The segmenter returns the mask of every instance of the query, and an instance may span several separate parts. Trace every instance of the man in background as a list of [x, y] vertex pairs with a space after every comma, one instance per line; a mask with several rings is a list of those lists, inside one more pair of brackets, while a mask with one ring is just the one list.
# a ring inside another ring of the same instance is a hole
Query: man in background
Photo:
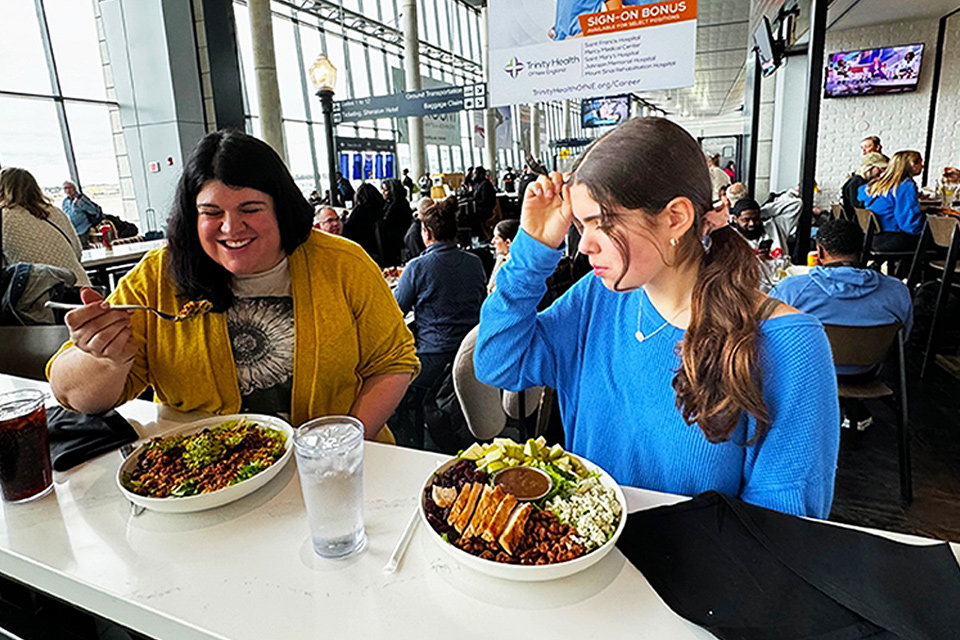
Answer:
[[322, 207], [319, 212], [317, 226], [320, 230], [333, 235], [342, 235], [342, 223], [336, 210], [330, 207]]
[[[878, 326], [900, 321], [908, 334], [912, 324], [912, 305], [908, 289], [901, 281], [873, 270], [856, 267], [863, 244], [863, 233], [857, 223], [842, 219], [825, 221], [820, 227], [816, 237], [819, 265], [810, 270], [809, 274], [784, 278], [768, 295], [815, 317], [825, 324], [856, 326]], [[845, 426], [854, 426], [862, 432], [873, 420], [860, 404], [843, 408]], [[872, 379], [876, 372], [867, 367], [847, 366], [837, 368], [838, 378]]]
[[355, 199], [355, 192], [349, 180], [346, 179], [341, 172], [337, 172], [337, 189], [339, 193], [340, 200], [340, 204], [347, 207], [347, 202], [353, 203]]
[[414, 193], [416, 187], [412, 179], [410, 178], [408, 169], [404, 169], [402, 172], [403, 177], [401, 181], [403, 186], [407, 191], [407, 196], [408, 200], [412, 200]]
[[62, 209], [67, 215], [76, 231], [84, 250], [90, 246], [89, 230], [99, 225], [103, 218], [102, 208], [81, 192], [74, 183], [67, 181], [63, 183], [65, 197], [62, 203]]
[[872, 153], [877, 153], [882, 155], [885, 161], [889, 161], [888, 157], [882, 154], [882, 146], [880, 138], [877, 136], [869, 136], [860, 141], [861, 155], [866, 155]]

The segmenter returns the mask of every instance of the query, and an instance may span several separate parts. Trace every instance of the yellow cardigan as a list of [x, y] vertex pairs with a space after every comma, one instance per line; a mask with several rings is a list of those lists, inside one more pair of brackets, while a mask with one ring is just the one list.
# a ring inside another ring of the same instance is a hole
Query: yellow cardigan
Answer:
[[[413, 337], [379, 269], [358, 244], [316, 231], [288, 257], [293, 299], [295, 342], [290, 422], [295, 426], [317, 416], [349, 413], [365, 379], [380, 374], [409, 373], [416, 375], [419, 369]], [[231, 414], [240, 411], [241, 395], [224, 313], [209, 313], [202, 317], [178, 323], [162, 320], [150, 313], [134, 312], [131, 318], [138, 350], [118, 405], [137, 397], [149, 385], [155, 390], [157, 401], [182, 411], [199, 411], [214, 414]], [[168, 258], [166, 248], [149, 252], [138, 265], [123, 278], [108, 299], [111, 303], [147, 305], [175, 314], [186, 300], [178, 297], [166, 273]], [[68, 342], [48, 361], [47, 374], [54, 359], [72, 343]]]

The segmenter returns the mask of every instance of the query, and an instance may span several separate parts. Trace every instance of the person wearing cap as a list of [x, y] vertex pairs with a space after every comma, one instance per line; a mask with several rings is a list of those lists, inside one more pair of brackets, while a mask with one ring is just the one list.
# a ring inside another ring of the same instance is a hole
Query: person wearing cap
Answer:
[[860, 167], [843, 185], [841, 191], [841, 199], [846, 217], [850, 220], [855, 220], [855, 209], [864, 207], [858, 192], [861, 186], [867, 184], [882, 175], [888, 164], [888, 159], [880, 152], [870, 152], [862, 155]]

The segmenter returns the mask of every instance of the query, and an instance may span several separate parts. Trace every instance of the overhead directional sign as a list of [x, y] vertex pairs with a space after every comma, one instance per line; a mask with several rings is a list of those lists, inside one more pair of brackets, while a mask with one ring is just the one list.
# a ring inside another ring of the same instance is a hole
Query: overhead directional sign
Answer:
[[335, 124], [390, 117], [424, 116], [487, 107], [486, 85], [481, 83], [473, 85], [435, 88], [389, 95], [338, 101], [334, 102], [333, 119]]

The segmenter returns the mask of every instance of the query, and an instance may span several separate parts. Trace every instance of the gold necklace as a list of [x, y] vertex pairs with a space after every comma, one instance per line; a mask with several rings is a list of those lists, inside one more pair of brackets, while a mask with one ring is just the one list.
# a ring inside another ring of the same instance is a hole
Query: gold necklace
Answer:
[[638, 313], [637, 328], [635, 335], [636, 340], [641, 343], [642, 343], [654, 336], [689, 308], [689, 305], [684, 307], [671, 318], [667, 320], [650, 334], [646, 335], [641, 331], [641, 322], [646, 298], [646, 294], [642, 293], [641, 305], [640, 305]]

